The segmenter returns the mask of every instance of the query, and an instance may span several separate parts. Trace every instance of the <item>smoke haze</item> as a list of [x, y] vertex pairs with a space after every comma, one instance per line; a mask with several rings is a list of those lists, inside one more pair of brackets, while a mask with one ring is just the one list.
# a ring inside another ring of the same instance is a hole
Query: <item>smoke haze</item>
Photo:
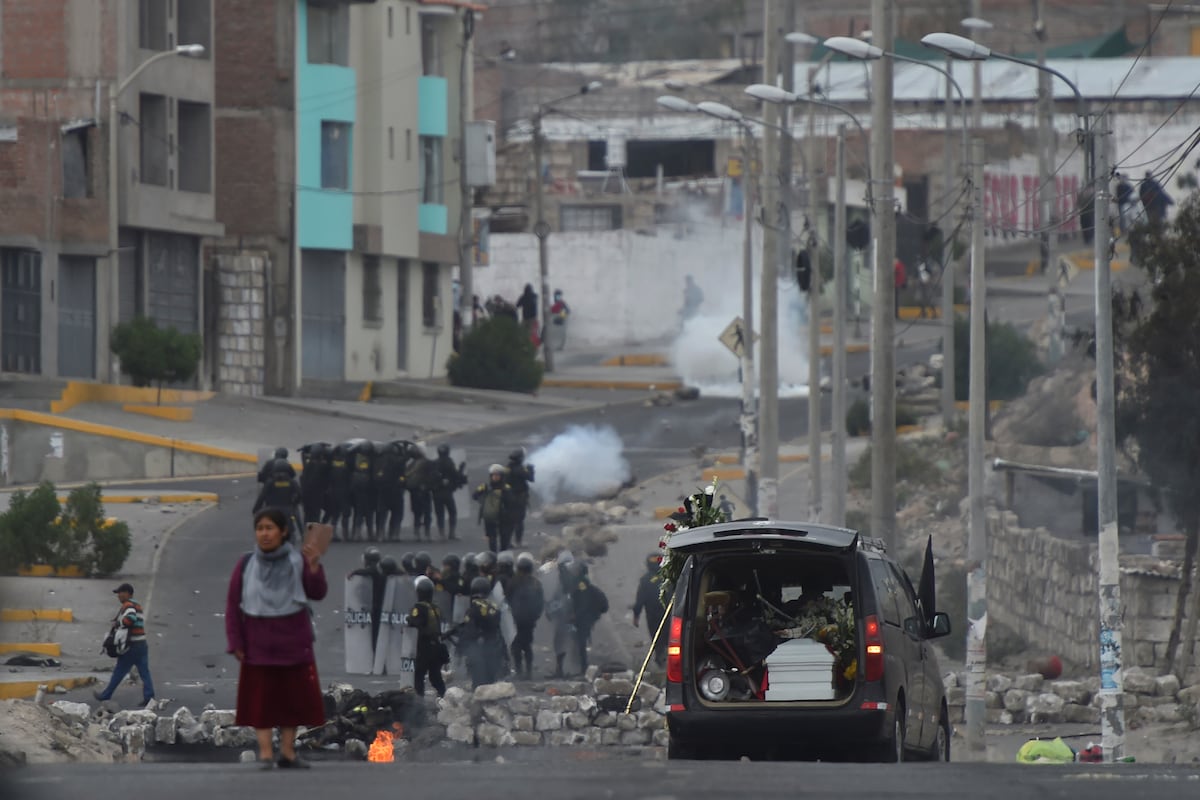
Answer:
[[614, 491], [631, 477], [631, 469], [623, 454], [624, 444], [613, 427], [581, 426], [573, 425], [553, 438], [550, 442], [529, 454], [528, 461], [535, 466], [535, 481], [530, 487], [543, 503], [550, 504], [569, 499], [591, 499]]

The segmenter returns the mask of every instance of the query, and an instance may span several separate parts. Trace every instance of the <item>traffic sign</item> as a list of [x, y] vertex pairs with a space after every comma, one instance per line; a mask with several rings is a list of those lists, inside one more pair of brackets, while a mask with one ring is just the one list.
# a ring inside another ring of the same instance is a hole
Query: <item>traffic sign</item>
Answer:
[[[719, 339], [736, 357], [741, 358], [744, 353], [746, 336], [744, 322], [740, 316], [734, 318], [719, 335]], [[755, 335], [753, 340], [757, 341], [759, 337]]]

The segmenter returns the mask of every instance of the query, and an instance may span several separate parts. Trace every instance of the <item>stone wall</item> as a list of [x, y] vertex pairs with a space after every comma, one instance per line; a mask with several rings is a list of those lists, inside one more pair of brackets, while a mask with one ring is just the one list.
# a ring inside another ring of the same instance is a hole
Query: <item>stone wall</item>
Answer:
[[232, 394], [258, 396], [264, 394], [265, 364], [265, 278], [269, 256], [264, 252], [245, 251], [238, 253], [218, 253], [213, 256], [219, 295], [217, 309], [216, 374], [215, 391]]
[[[1013, 512], [988, 511], [988, 627], [1000, 626], [1013, 632], [1033, 649], [1059, 655], [1068, 664], [1087, 673], [1098, 671], [1098, 628], [1097, 547], [1094, 539], [1062, 538], [1042, 529], [1021, 529]], [[1180, 585], [1180, 564], [1176, 560], [1126, 554], [1121, 556], [1121, 600], [1125, 610], [1122, 640], [1124, 668], [1139, 667], [1161, 674], [1167, 669], [1166, 648]], [[1200, 680], [1200, 670], [1193, 666], [1184, 680], [1185, 686]]]

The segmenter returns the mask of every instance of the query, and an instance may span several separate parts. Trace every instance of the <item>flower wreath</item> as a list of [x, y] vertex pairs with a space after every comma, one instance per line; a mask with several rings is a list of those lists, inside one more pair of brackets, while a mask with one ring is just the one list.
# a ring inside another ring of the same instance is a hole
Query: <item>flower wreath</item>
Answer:
[[662, 556], [659, 573], [660, 577], [660, 602], [666, 607], [673, 596], [676, 583], [686, 560], [686, 556], [670, 547], [670, 539], [677, 533], [699, 527], [725, 522], [724, 514], [714, 502], [718, 483], [715, 477], [711, 485], [697, 491], [684, 499], [683, 503], [671, 517], [671, 521], [664, 525], [665, 535], [659, 540], [659, 546]]

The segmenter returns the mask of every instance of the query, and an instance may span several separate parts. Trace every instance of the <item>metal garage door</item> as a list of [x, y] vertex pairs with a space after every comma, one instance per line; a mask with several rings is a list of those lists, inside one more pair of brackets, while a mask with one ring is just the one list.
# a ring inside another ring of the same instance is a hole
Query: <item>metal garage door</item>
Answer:
[[31, 250], [6, 249], [0, 252], [0, 296], [2, 300], [0, 311], [0, 371], [40, 374], [41, 322], [41, 254]]
[[146, 238], [147, 267], [149, 294], [149, 316], [161, 327], [173, 327], [184, 333], [197, 333], [199, 329], [199, 265], [198, 238], [190, 236], [156, 233], [147, 233]]
[[95, 378], [95, 335], [96, 267], [93, 258], [64, 256], [59, 258], [58, 325], [58, 373], [60, 377]]
[[345, 253], [341, 251], [315, 250], [305, 249], [301, 253], [302, 267], [302, 378], [343, 380], [344, 376], [345, 332]]

